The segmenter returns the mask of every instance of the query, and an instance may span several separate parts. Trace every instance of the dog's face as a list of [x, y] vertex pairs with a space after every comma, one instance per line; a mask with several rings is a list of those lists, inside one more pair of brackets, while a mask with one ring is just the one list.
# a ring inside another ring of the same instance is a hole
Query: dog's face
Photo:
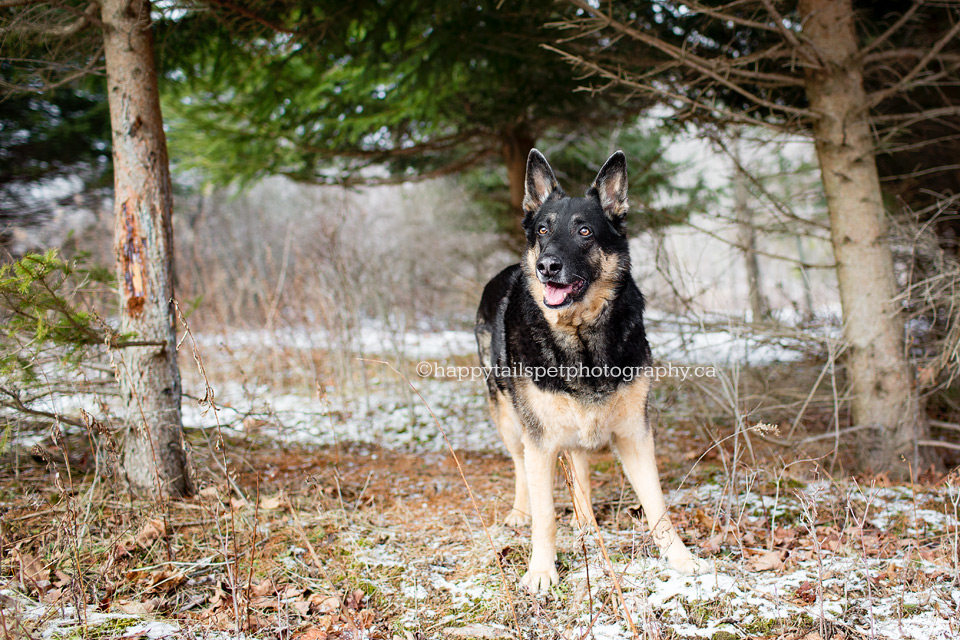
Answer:
[[525, 270], [534, 296], [541, 298], [544, 308], [554, 310], [571, 308], [600, 299], [608, 299], [620, 277], [630, 269], [624, 220], [628, 208], [626, 162], [624, 154], [619, 150], [607, 160], [583, 198], [568, 197], [559, 186], [552, 170], [543, 155], [535, 149], [528, 156], [524, 203], [525, 217], [523, 223], [527, 239]]

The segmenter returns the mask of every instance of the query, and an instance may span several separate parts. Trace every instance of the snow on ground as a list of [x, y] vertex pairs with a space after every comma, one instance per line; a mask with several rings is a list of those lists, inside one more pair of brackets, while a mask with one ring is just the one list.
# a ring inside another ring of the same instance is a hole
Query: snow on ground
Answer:
[[[215, 427], [218, 421], [238, 430], [245, 429], [244, 416], [253, 415], [265, 423], [256, 427], [259, 433], [288, 441], [319, 445], [332, 445], [344, 442], [369, 443], [404, 452], [433, 452], [447, 450], [447, 441], [453, 448], [480, 451], [503, 451], [498, 435], [490, 426], [486, 399], [479, 381], [449, 381], [425, 379], [413, 381], [424, 401], [403, 384], [375, 386], [370, 395], [346, 397], [332, 394], [322, 398], [291, 394], [271, 394], [264, 388], [249, 391], [233, 385], [217, 392], [217, 412], [194, 403], [184, 404], [183, 423], [189, 427]], [[439, 429], [430, 411], [441, 421]]]
[[[445, 359], [454, 356], [473, 356], [476, 352], [476, 342], [472, 330], [404, 330], [391, 327], [382, 322], [367, 321], [357, 328], [336, 336], [323, 329], [297, 326], [271, 330], [232, 330], [220, 333], [202, 333], [197, 336], [197, 343], [202, 349], [224, 344], [238, 350], [245, 348], [346, 349], [354, 353], [388, 358], [401, 356], [408, 361]], [[795, 360], [803, 355], [804, 344], [801, 340], [785, 338], [772, 342], [742, 329], [742, 320], [720, 315], [704, 315], [691, 324], [690, 319], [652, 311], [648, 311], [648, 338], [656, 360], [681, 364], [731, 364], [737, 362], [754, 365]], [[835, 327], [823, 326], [818, 329], [824, 336], [837, 338]], [[784, 313], [783, 322], [790, 327], [797, 319]]]
[[215, 346], [222, 343], [227, 344], [233, 349], [254, 348], [332, 349], [345, 349], [357, 354], [379, 354], [385, 356], [402, 354], [408, 359], [438, 359], [456, 355], [476, 353], [476, 341], [472, 331], [454, 330], [432, 331], [427, 330], [407, 331], [393, 328], [381, 322], [367, 321], [358, 328], [334, 335], [324, 329], [301, 326], [286, 327], [270, 330], [232, 330], [221, 333], [201, 333], [196, 336], [198, 345], [202, 348]]
[[[694, 578], [679, 575], [642, 552], [644, 534], [635, 530], [603, 531], [604, 546], [612, 550], [612, 567], [605, 563], [594, 534], [584, 537], [589, 562], [584, 564], [580, 538], [562, 526], [558, 544], [567, 572], [551, 599], [567, 613], [541, 632], [579, 638], [592, 625], [592, 637], [599, 640], [629, 637], [627, 617], [610, 602], [618, 598], [612, 576], [615, 572], [625, 596], [625, 610], [637, 626], [676, 638], [711, 638], [724, 631], [740, 638], [764, 637], [786, 623], [816, 629], [824, 620], [851, 637], [934, 640], [960, 637], [960, 583], [956, 563], [935, 562], [897, 548], [883, 559], [860, 554], [855, 540], [788, 561], [781, 570], [750, 572], [748, 560], [731, 552], [716, 559], [717, 573]], [[331, 393], [322, 397], [272, 392], [270, 388], [214, 381], [217, 410], [186, 401], [183, 422], [190, 428], [256, 429], [261, 436], [320, 445], [362, 441], [406, 452], [443, 452], [450, 446], [471, 451], [504, 451], [488, 419], [482, 380], [413, 379], [426, 404], [400, 382], [382, 383], [391, 372], [383, 371], [363, 396], [350, 398]], [[421, 546], [421, 555], [413, 565], [403, 541], [418, 536], [397, 525], [389, 544], [358, 545], [355, 559], [370, 568], [368, 578], [378, 592], [396, 600], [404, 611], [398, 623], [405, 628], [461, 627], [475, 615], [488, 620], [490, 607], [500, 607], [515, 591], [521, 566], [510, 566], [505, 587], [493, 559], [502, 549], [527, 549], [529, 531], [492, 526], [493, 551], [483, 529], [473, 528], [466, 540], [446, 540]], [[775, 495], [748, 490], [737, 497], [742, 523], [755, 523], [764, 518], [802, 528], [818, 506], [840, 492], [851, 511], [851, 523], [881, 531], [892, 530], [915, 549], [932, 539], [957, 538], [960, 489], [950, 484], [934, 488], [837, 486], [814, 483]], [[660, 329], [650, 337], [663, 358], [704, 360], [693, 353], [728, 356], [751, 345], [726, 332], [706, 332], [678, 347], [671, 346], [669, 329]], [[407, 357], [443, 359], [472, 352], [473, 336], [464, 330], [401, 337]], [[235, 332], [225, 336], [204, 336], [201, 346], [224, 340], [237, 347], [270, 344], [313, 349], [323, 340], [315, 333], [283, 333]], [[87, 622], [123, 629], [116, 637], [194, 637], [192, 632], [171, 623], [110, 615]], [[708, 510], [726, 497], [720, 485], [684, 486], [667, 497], [675, 510], [698, 505]], [[52, 617], [48, 608], [18, 601], [15, 593], [4, 593], [3, 608], [17, 607], [21, 615]], [[68, 636], [75, 614], [64, 610], [47, 625], [44, 638]], [[881, 577], [909, 571], [921, 576], [922, 590], [882, 583]], [[65, 413], [89, 404], [89, 398], [56, 397], [49, 407]], [[359, 337], [369, 351], [383, 350], [382, 334], [368, 328]], [[468, 576], [453, 558], [485, 558]], [[762, 351], [763, 358], [787, 359], [787, 351]], [[796, 594], [812, 588], [814, 597], [807, 602]], [[513, 625], [506, 615], [498, 628]]]
[[[552, 618], [545, 629], [564, 637], [579, 638], [591, 627], [595, 640], [631, 637], [627, 616], [609, 601], [619, 598], [611, 575], [616, 574], [630, 620], [640, 629], [675, 638], [730, 638], [780, 637], [778, 630], [802, 629], [817, 630], [822, 624], [852, 637], [927, 640], [949, 640], [960, 635], [960, 590], [953, 569], [923, 560], [864, 558], [853, 544], [788, 564], [776, 571], [751, 571], [745, 560], [732, 555], [715, 560], [717, 572], [695, 577], [679, 574], [640, 550], [649, 539], [637, 530], [603, 531], [602, 538], [613, 564], [606, 564], [598, 544], [596, 531], [581, 537], [561, 525], [558, 541], [561, 563], [570, 568], [547, 601], [569, 612]], [[505, 593], [484, 532], [476, 531], [472, 537], [473, 551], [463, 550], [464, 556], [486, 553], [489, 559], [484, 571], [470, 577], [452, 578], [441, 556], [420, 562], [421, 570], [407, 570], [392, 580], [377, 582], [378, 569], [409, 562], [401, 544], [381, 545], [357, 553], [380, 590], [406, 602], [401, 622], [408, 628], [456, 627], [466, 612], [478, 613], [492, 602], [524, 597]], [[936, 536], [957, 528], [956, 511], [940, 514], [934, 526], [929, 517], [908, 517], [909, 525]], [[710, 504], [722, 490], [717, 484], [672, 493], [669, 497], [677, 509], [677, 503]], [[949, 490], [942, 488], [883, 501], [884, 490], [870, 492], [869, 499], [885, 502], [879, 512], [903, 507]], [[524, 546], [528, 532], [491, 526], [494, 550]], [[930, 585], [916, 592], [885, 580], [898, 570], [921, 573]], [[805, 517], [798, 499], [781, 500], [792, 519]], [[515, 589], [520, 567], [508, 567], [508, 589]], [[587, 565], [582, 560], [581, 543], [586, 543]], [[447, 545], [444, 554], [457, 553]]]

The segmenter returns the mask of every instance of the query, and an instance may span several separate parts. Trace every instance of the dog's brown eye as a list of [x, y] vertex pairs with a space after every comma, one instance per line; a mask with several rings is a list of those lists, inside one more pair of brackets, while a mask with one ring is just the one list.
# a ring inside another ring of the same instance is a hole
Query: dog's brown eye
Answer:
[[547, 232], [547, 227], [544, 225], [540, 225], [537, 230], [539, 235], [545, 235]]
[[592, 233], [591, 229], [585, 226], [579, 229], [579, 234], [583, 237], [587, 237], [591, 235]]

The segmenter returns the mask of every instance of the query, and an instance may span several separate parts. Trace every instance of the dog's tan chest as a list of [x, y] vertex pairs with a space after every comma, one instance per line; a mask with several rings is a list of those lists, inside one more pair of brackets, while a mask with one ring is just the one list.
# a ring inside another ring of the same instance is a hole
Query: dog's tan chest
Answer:
[[608, 444], [615, 433], [625, 434], [633, 430], [645, 428], [645, 412], [647, 395], [650, 387], [649, 379], [641, 377], [624, 385], [601, 402], [586, 403], [566, 393], [555, 393], [539, 389], [531, 382], [523, 386], [521, 393], [524, 402], [528, 408], [538, 419], [542, 427], [541, 442], [548, 447], [560, 450], [573, 449], [596, 449]]

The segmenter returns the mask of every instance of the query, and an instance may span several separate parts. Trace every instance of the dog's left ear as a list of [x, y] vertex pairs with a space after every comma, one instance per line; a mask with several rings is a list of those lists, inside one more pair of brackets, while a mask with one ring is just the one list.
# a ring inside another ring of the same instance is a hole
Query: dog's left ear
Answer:
[[620, 149], [607, 159], [587, 193], [597, 197], [607, 217], [616, 222], [620, 222], [627, 213], [629, 205], [627, 198], [627, 192], [628, 186], [625, 154]]

